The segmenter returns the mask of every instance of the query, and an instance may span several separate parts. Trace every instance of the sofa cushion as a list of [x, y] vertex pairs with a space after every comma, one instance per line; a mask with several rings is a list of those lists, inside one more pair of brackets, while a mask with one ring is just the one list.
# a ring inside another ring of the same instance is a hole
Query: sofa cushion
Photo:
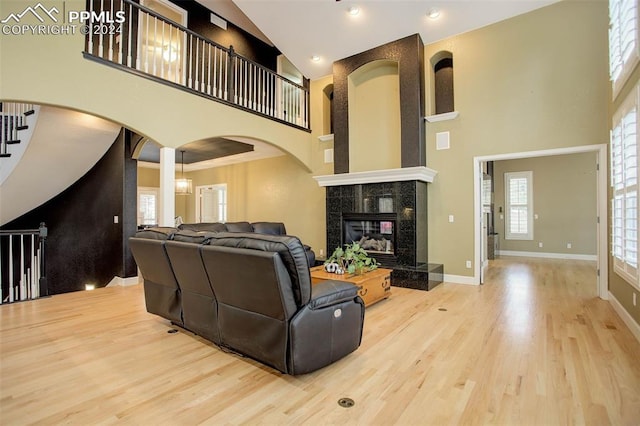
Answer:
[[215, 232], [203, 231], [184, 230], [180, 230], [174, 234], [173, 239], [175, 241], [191, 243], [198, 244], [202, 244], [206, 242], [211, 236], [215, 234]]
[[178, 230], [177, 228], [167, 227], [155, 227], [151, 228], [147, 228], [143, 230], [137, 232], [135, 235], [136, 238], [152, 239], [159, 240], [168, 240], [172, 239], [174, 235]]
[[311, 280], [306, 252], [302, 244], [298, 238], [293, 236], [280, 236], [250, 233], [218, 233], [212, 235], [208, 243], [209, 245], [218, 246], [233, 247], [272, 252], [277, 252], [280, 256], [285, 267], [290, 275], [293, 295], [297, 306], [302, 306], [309, 302], [311, 295]]
[[226, 230], [229, 232], [253, 232], [253, 229], [252, 225], [248, 222], [227, 222], [226, 224], [225, 222]]
[[280, 222], [254, 222], [250, 225], [252, 225], [254, 232], [261, 234], [280, 235], [287, 235], [284, 223]]
[[189, 230], [199, 232], [197, 231], [220, 232], [227, 232], [227, 227], [222, 223], [191, 223], [189, 224], [181, 224], [179, 227], [180, 230]]

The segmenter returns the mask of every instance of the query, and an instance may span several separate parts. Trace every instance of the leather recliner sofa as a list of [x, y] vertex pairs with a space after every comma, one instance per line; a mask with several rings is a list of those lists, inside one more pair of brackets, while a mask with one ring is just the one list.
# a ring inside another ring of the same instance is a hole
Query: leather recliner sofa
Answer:
[[[216, 232], [253, 232], [261, 234], [278, 235], [287, 235], [286, 229], [284, 223], [280, 222], [232, 222], [220, 223], [216, 222], [214, 223], [195, 223], [181, 224], [177, 229], [184, 230]], [[304, 246], [308, 261], [309, 266], [315, 266], [315, 253], [308, 244]]]
[[168, 228], [155, 228], [139, 232], [130, 239], [130, 247], [144, 279], [145, 302], [148, 312], [156, 314], [219, 345], [262, 362], [284, 373], [293, 375], [309, 373], [332, 363], [356, 350], [361, 342], [364, 317], [364, 305], [355, 285], [339, 281], [327, 281], [312, 285], [304, 247], [297, 237], [254, 233], [201, 232]]

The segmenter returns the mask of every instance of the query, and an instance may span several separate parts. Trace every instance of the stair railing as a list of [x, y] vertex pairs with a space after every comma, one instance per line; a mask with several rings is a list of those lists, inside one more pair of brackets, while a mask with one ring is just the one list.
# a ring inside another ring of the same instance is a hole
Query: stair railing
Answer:
[[0, 102], [0, 157], [11, 157], [10, 146], [20, 143], [19, 131], [27, 129], [26, 117], [34, 112], [34, 108], [33, 104], [18, 103], [12, 102]]
[[82, 29], [86, 34], [85, 57], [98, 60], [144, 76], [156, 79], [212, 99], [309, 131], [309, 96], [308, 89], [280, 75], [265, 67], [235, 53], [232, 47], [226, 48], [160, 15], [154, 11], [129, 0], [87, 0], [87, 11], [93, 16], [110, 16], [114, 23], [91, 22]]
[[48, 296], [48, 290], [46, 274], [45, 253], [48, 230], [44, 223], [41, 223], [38, 229], [22, 230], [0, 230], [0, 304], [31, 300]]

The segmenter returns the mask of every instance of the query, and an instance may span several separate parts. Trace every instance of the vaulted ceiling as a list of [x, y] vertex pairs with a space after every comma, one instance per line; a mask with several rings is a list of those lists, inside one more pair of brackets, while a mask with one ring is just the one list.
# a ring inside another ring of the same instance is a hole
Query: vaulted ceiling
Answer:
[[[331, 74], [333, 62], [418, 32], [426, 44], [491, 24], [556, 2], [557, 0], [442, 0], [433, 1], [413, 0], [249, 0], [196, 0], [211, 10], [263, 40], [269, 40], [308, 78], [314, 79]], [[437, 19], [430, 19], [427, 14], [434, 10], [440, 13]], [[358, 15], [350, 15], [349, 10], [352, 6], [359, 9]], [[313, 56], [319, 57], [318, 61], [311, 61]]]

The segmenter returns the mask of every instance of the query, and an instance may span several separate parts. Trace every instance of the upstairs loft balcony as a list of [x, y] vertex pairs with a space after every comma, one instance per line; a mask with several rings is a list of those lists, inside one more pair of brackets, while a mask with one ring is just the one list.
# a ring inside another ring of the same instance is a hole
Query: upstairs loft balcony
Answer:
[[87, 12], [103, 19], [87, 22], [84, 57], [97, 61], [227, 104], [303, 130], [309, 130], [309, 90], [265, 67], [235, 53], [232, 47], [227, 48], [207, 39], [143, 6], [128, 0], [87, 0]]

